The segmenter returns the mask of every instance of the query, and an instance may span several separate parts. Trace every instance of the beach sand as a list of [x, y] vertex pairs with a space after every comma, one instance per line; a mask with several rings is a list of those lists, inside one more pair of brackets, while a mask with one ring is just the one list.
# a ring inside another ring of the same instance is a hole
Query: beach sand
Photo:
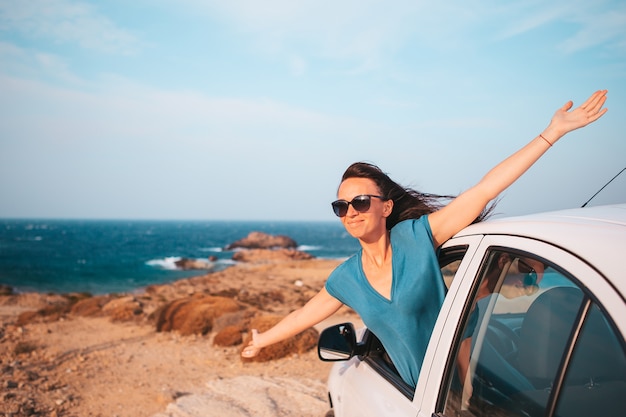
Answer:
[[[181, 335], [179, 331], [156, 331], [155, 318], [163, 305], [178, 299], [188, 299], [208, 294], [231, 297], [246, 308], [238, 316], [264, 315], [283, 316], [302, 305], [323, 286], [325, 279], [339, 261], [313, 259], [236, 265], [226, 270], [149, 288], [136, 293], [102, 297], [97, 310], [53, 308], [81, 297], [77, 295], [15, 294], [0, 296], [0, 362], [1, 372], [0, 416], [153, 416], [157, 417], [212, 416], [323, 416], [329, 408], [325, 383], [331, 364], [319, 361], [315, 347], [303, 353], [293, 352], [282, 358], [264, 362], [243, 361], [239, 355], [242, 345], [216, 346], [212, 343], [220, 328], [217, 318], [211, 331], [205, 334]], [[315, 327], [320, 331], [327, 326], [344, 321], [361, 322], [354, 312], [344, 307], [335, 316]]]

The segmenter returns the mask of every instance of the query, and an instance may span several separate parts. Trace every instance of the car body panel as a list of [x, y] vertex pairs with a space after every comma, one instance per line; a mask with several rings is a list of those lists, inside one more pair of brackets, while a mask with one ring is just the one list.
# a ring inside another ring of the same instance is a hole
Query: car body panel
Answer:
[[[527, 237], [552, 244], [574, 254], [584, 254], [585, 261], [592, 265], [604, 275], [610, 277], [618, 277], [622, 274], [624, 269], [622, 263], [615, 260], [624, 256], [626, 244], [626, 204], [565, 210], [545, 213], [491, 220], [468, 226], [455, 236], [458, 237], [476, 234], [485, 235], [511, 235]], [[626, 279], [612, 281], [612, 283], [626, 300]]]
[[[356, 357], [347, 362], [340, 362], [335, 364], [328, 382], [329, 387], [335, 387], [330, 391], [338, 394], [333, 396], [333, 404], [336, 416], [364, 416], [371, 415], [372, 410], [376, 410], [377, 413], [381, 412], [385, 415], [397, 416], [415, 415], [416, 411], [411, 401], [406, 398], [403, 394], [390, 384], [386, 382], [384, 378], [365, 362], [361, 361]], [[363, 401], [361, 397], [363, 392], [368, 392], [367, 401]], [[377, 390], [369, 390], [372, 385], [376, 386]]]

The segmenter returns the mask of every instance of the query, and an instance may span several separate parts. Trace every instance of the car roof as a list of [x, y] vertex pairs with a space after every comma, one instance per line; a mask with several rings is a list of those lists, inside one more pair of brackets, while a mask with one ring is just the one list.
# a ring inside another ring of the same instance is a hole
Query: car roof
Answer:
[[607, 278], [615, 286], [624, 298], [626, 294], [625, 263], [626, 249], [626, 203], [609, 205], [571, 209], [540, 213], [514, 217], [492, 219], [471, 225], [459, 232], [456, 236], [464, 236], [480, 234], [503, 235], [511, 235], [532, 238], [552, 244], [575, 254], [590, 264]]

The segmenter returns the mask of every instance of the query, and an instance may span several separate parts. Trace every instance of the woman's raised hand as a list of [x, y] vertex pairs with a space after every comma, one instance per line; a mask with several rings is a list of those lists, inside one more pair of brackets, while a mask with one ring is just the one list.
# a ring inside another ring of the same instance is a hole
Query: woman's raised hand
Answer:
[[564, 135], [572, 131], [585, 126], [597, 120], [607, 112], [608, 108], [602, 108], [606, 100], [607, 90], [599, 90], [594, 93], [580, 106], [572, 110], [573, 102], [569, 101], [562, 107], [556, 111], [549, 125], [542, 135], [552, 144]]

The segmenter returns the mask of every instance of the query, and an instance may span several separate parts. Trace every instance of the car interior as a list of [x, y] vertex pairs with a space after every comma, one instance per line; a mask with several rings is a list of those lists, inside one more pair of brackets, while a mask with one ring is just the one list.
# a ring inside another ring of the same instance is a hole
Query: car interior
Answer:
[[[482, 311], [472, 335], [472, 347], [470, 365], [471, 379], [464, 379], [456, 373], [450, 385], [450, 397], [457, 399], [448, 403], [444, 415], [459, 415], [578, 416], [610, 414], [626, 409], [626, 398], [619, 394], [624, 392], [626, 381], [626, 357], [623, 344], [599, 307], [562, 271], [547, 264], [536, 293], [513, 300], [502, 297], [503, 283], [510, 277], [501, 273], [493, 295], [488, 299], [476, 303], [475, 308]], [[509, 254], [511, 259], [519, 258], [519, 254]], [[463, 389], [463, 384], [471, 384], [471, 389]], [[508, 274], [520, 275], [520, 271], [513, 271]], [[520, 307], [525, 302], [527, 307]]]

